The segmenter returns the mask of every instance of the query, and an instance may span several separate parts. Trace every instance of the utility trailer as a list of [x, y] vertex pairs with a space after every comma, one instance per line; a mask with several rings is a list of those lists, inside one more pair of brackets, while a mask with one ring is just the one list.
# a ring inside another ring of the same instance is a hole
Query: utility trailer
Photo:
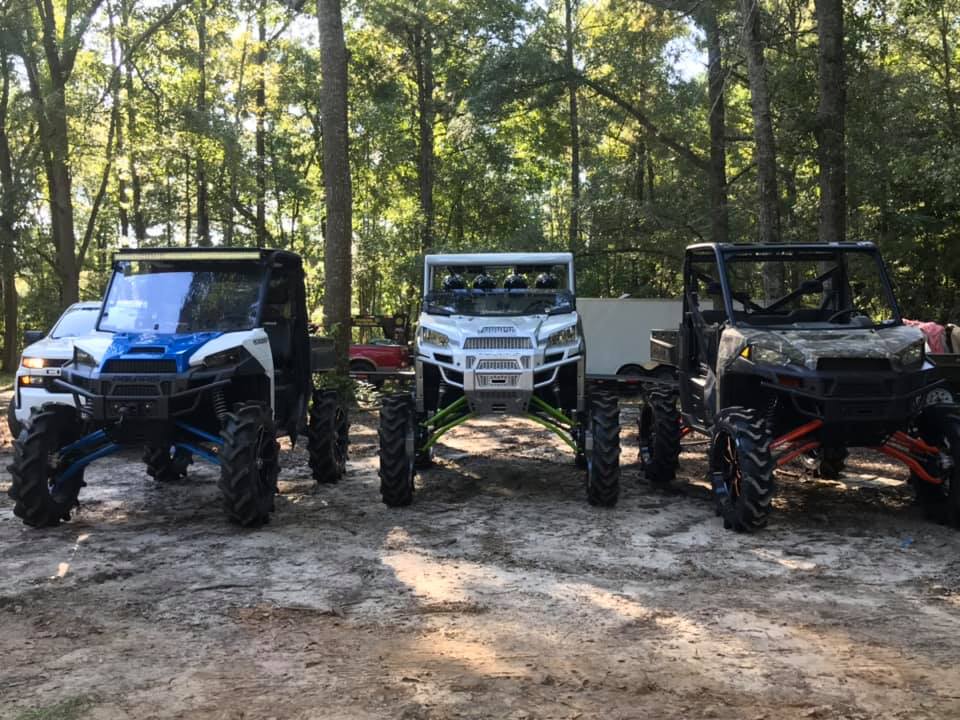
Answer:
[[220, 466], [219, 485], [227, 518], [247, 528], [264, 524], [273, 510], [280, 462], [277, 437], [306, 435], [313, 478], [320, 483], [336, 482], [344, 475], [348, 440], [348, 417], [335, 392], [314, 388], [312, 376], [333, 366], [330, 341], [308, 336], [303, 267], [299, 255], [273, 249], [127, 249], [117, 253], [96, 328], [100, 333], [75, 340], [72, 360], [62, 368], [56, 389], [73, 397], [75, 406], [46, 404], [34, 413], [15, 442], [10, 495], [15, 501], [14, 513], [29, 525], [50, 526], [67, 519], [77, 503], [87, 465], [128, 448], [143, 448], [146, 471], [158, 481], [182, 480], [195, 457]]
[[682, 311], [682, 301], [670, 299], [608, 298], [577, 298], [577, 310], [580, 316], [586, 343], [590, 349], [586, 361], [587, 378], [605, 381], [618, 381], [629, 386], [638, 384], [645, 378], [668, 378], [673, 376], [673, 368], [659, 362], [650, 355], [650, 334], [653, 329], [676, 323]]

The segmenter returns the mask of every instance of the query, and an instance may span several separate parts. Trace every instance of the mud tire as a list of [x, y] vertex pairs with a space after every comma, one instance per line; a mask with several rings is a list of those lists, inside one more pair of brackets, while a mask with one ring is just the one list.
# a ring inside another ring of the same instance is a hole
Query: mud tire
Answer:
[[154, 446], [148, 446], [144, 448], [143, 461], [146, 466], [147, 474], [153, 477], [155, 481], [165, 483], [183, 480], [187, 476], [188, 468], [193, 462], [192, 454], [181, 448]]
[[592, 435], [593, 445], [587, 454], [586, 487], [587, 499], [591, 505], [606, 507], [614, 507], [618, 500], [620, 485], [620, 432], [618, 400], [614, 395], [598, 394], [592, 397], [588, 421]]
[[414, 489], [415, 459], [409, 446], [415, 432], [414, 423], [413, 398], [406, 393], [385, 398], [381, 406], [379, 427], [380, 489], [382, 500], [388, 507], [402, 507], [412, 504]]
[[766, 526], [775, 489], [773, 474], [775, 464], [770, 448], [771, 436], [764, 418], [755, 411], [744, 407], [732, 406], [718, 413], [712, 432], [710, 451], [710, 473], [722, 473], [725, 495], [714, 490], [718, 513], [724, 519], [724, 527], [739, 532], [753, 532]]
[[681, 419], [675, 394], [669, 391], [653, 390], [648, 394], [638, 420], [639, 440], [640, 444], [639, 463], [647, 481], [653, 485], [663, 487], [672, 482], [676, 475], [681, 447]]
[[238, 403], [232, 412], [225, 415], [221, 432], [224, 443], [220, 453], [221, 475], [218, 484], [227, 518], [243, 527], [254, 528], [267, 523], [274, 508], [274, 497], [277, 491], [279, 445], [276, 439], [276, 428], [268, 410], [261, 402]]
[[60, 449], [80, 439], [84, 435], [83, 424], [76, 410], [68, 406], [49, 403], [35, 410], [22, 432], [14, 442], [14, 461], [9, 467], [13, 482], [8, 494], [15, 501], [14, 512], [25, 524], [36, 527], [50, 527], [58, 525], [61, 520], [69, 520], [72, 509], [77, 506], [80, 489], [85, 485], [82, 469], [56, 490], [52, 485], [59, 473], [69, 465], [71, 458], [60, 458], [56, 466], [51, 466], [50, 459]]
[[347, 412], [335, 390], [314, 391], [309, 414], [309, 420], [307, 429], [309, 464], [314, 480], [321, 484], [331, 484], [339, 482], [345, 474], [349, 443], [349, 421]]
[[926, 442], [939, 448], [951, 458], [953, 465], [942, 485], [933, 485], [912, 474], [910, 480], [915, 492], [916, 500], [929, 520], [960, 529], [960, 415], [953, 414], [946, 408], [929, 408], [922, 416], [919, 423], [920, 437]]

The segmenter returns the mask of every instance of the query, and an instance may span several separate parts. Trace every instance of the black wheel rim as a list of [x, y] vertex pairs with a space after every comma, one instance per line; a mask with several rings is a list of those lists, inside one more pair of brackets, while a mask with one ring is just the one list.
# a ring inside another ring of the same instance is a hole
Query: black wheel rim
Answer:
[[719, 455], [721, 476], [729, 496], [734, 500], [740, 496], [741, 490], [742, 473], [735, 441], [731, 435], [724, 433], [719, 439]]
[[346, 414], [342, 409], [338, 408], [335, 415], [334, 452], [336, 462], [341, 471], [345, 468], [348, 451], [348, 441], [349, 427]]
[[73, 495], [79, 488], [74, 489], [79, 474], [82, 470], [76, 472], [71, 480], [63, 481], [63, 474], [79, 456], [76, 451], [68, 455], [60, 455], [59, 448], [65, 444], [74, 442], [78, 438], [68, 433], [68, 439], [64, 441], [60, 429], [55, 432], [51, 433], [47, 441], [46, 466], [45, 470], [48, 492], [51, 498], [58, 503], [63, 504], [73, 501]]
[[256, 474], [258, 488], [263, 496], [271, 496], [275, 491], [275, 482], [277, 462], [277, 446], [272, 434], [267, 432], [262, 426], [258, 431], [255, 447], [254, 467]]

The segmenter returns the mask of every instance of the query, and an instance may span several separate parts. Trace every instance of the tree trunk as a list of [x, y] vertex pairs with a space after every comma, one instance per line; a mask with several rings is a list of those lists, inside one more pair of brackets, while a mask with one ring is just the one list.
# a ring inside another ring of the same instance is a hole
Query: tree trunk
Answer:
[[843, 6], [841, 0], [815, 0], [819, 39], [818, 64], [819, 103], [816, 127], [817, 151], [819, 166], [820, 206], [818, 233], [819, 240], [825, 242], [839, 242], [845, 240], [846, 230], [845, 124], [845, 105], [846, 99], [843, 48]]
[[265, 123], [266, 101], [266, 0], [259, 0], [258, 7], [258, 38], [257, 57], [258, 79], [256, 98], [256, 235], [258, 247], [263, 247], [266, 243], [266, 211], [265, 204], [266, 196]]
[[76, 259], [76, 238], [73, 224], [72, 185], [69, 167], [68, 136], [64, 87], [58, 87], [49, 99], [49, 128], [48, 149], [46, 168], [51, 210], [51, 229], [55, 245], [56, 270], [61, 284], [60, 293], [60, 310], [79, 300], [79, 270]]
[[725, 111], [724, 78], [721, 49], [721, 38], [716, 8], [714, 2], [705, 2], [702, 11], [702, 22], [706, 36], [708, 51], [708, 86], [710, 149], [710, 168], [709, 175], [711, 230], [711, 238], [713, 242], [722, 243], [729, 242], [729, 221], [725, 153]]
[[753, 121], [753, 131], [756, 147], [755, 151], [758, 174], [758, 238], [760, 242], [769, 243], [779, 242], [781, 238], [778, 184], [776, 170], [776, 153], [764, 56], [763, 42], [761, 36], [759, 6], [757, 0], [740, 0], [742, 27], [743, 25], [742, 44], [747, 60], [751, 110]]
[[[115, 127], [115, 146], [117, 155], [123, 158], [125, 150], [123, 125], [121, 121], [121, 109], [120, 86], [118, 80], [113, 80], [110, 87], [112, 102], [113, 123]], [[129, 222], [128, 211], [129, 203], [126, 179], [123, 168], [117, 168], [118, 197], [118, 211], [122, 241], [126, 242], [129, 237]], [[114, 13], [112, 5], [107, 2], [107, 13], [111, 61], [117, 78], [120, 72], [119, 59], [117, 51], [118, 40], [114, 22]]]
[[3, 349], [0, 358], [0, 367], [9, 372], [15, 370], [18, 364], [18, 297], [15, 285], [17, 267], [15, 250], [16, 236], [14, 225], [14, 218], [16, 211], [16, 192], [12, 161], [8, 136], [6, 132], [11, 80], [9, 57], [4, 53], [0, 53], [0, 69], [3, 75], [0, 93], [0, 285], [2, 293], [4, 324]]
[[351, 336], [351, 293], [352, 206], [349, 149], [347, 56], [342, 23], [340, 0], [317, 0], [318, 13], [322, 83], [320, 93], [322, 124], [326, 224], [324, 265], [325, 273], [324, 325], [328, 332], [334, 333], [338, 371], [345, 374], [349, 369], [349, 347]]
[[575, 0], [564, 0], [565, 20], [565, 65], [568, 77], [569, 115], [571, 155], [570, 177], [571, 181], [570, 213], [568, 246], [571, 254], [579, 251], [581, 190], [580, 177], [580, 147], [578, 103], [577, 92], [578, 86], [574, 62], [574, 40], [573, 23], [577, 5]]
[[[137, 116], [134, 100], [133, 66], [129, 53], [129, 0], [121, 0], [121, 32], [120, 43], [121, 53], [124, 59], [124, 81], [128, 147], [126, 154], [127, 162], [127, 171], [131, 188], [131, 204], [130, 209], [132, 217], [134, 234], [138, 245], [146, 239], [146, 223], [142, 205], [142, 183], [137, 166]], [[121, 125], [118, 123], [118, 133]]]
[[[197, 243], [202, 247], [211, 245], [209, 221], [208, 198], [208, 191], [206, 173], [206, 164], [202, 149], [197, 152], [196, 163]], [[197, 22], [198, 38], [198, 64], [199, 78], [196, 104], [197, 120], [204, 129], [206, 126], [206, 65], [207, 43], [206, 20], [206, 5], [205, 0], [200, 0]]]
[[434, 128], [436, 112], [433, 97], [435, 86], [433, 67], [433, 45], [431, 31], [426, 25], [426, 20], [421, 18], [415, 31], [413, 39], [417, 86], [419, 137], [418, 160], [421, 224], [420, 250], [424, 255], [432, 251], [435, 239], [435, 208], [434, 204], [435, 154]]

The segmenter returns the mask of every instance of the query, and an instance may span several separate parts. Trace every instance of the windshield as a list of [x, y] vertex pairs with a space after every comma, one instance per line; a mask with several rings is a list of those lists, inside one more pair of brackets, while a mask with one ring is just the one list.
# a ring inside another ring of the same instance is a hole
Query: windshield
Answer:
[[831, 249], [779, 254], [761, 253], [727, 254], [725, 260], [735, 320], [746, 324], [825, 327], [848, 326], [870, 327], [897, 323], [900, 319], [892, 295], [884, 277], [879, 254], [869, 250]]
[[94, 307], [84, 307], [68, 310], [60, 319], [50, 334], [51, 338], [56, 339], [77, 337], [89, 334], [93, 331], [100, 309], [98, 305]]
[[214, 331], [234, 331], [252, 328], [256, 321], [263, 268], [256, 265], [220, 262], [139, 261], [118, 263], [105, 302], [99, 329], [112, 332], [153, 332], [175, 334]]
[[570, 289], [571, 283], [567, 266], [558, 265], [488, 265], [478, 266], [456, 265], [445, 266], [435, 265], [431, 267], [430, 289], [425, 298], [425, 311], [431, 314], [481, 316], [518, 316], [538, 314], [557, 314], [574, 312], [576, 299]]
[[425, 303], [426, 312], [431, 314], [479, 316], [518, 316], [540, 314], [557, 314], [573, 312], [575, 307], [573, 294], [565, 290], [538, 290], [534, 289], [514, 290], [493, 289], [488, 291], [470, 290], [435, 291], [428, 294]]

